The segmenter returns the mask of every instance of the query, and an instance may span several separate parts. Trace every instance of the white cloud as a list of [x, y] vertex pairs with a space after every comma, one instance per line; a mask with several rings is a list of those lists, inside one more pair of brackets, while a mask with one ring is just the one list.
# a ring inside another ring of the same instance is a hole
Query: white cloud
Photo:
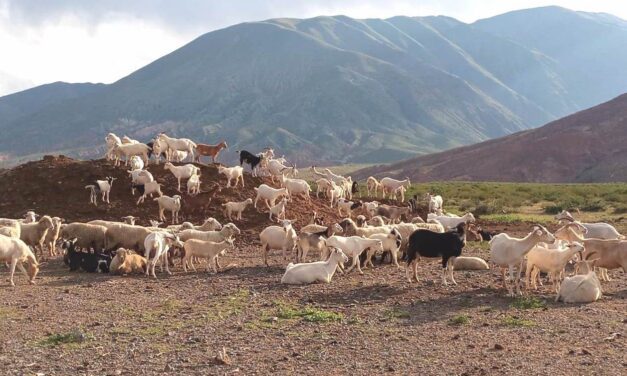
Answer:
[[279, 17], [292, 17], [305, 18], [314, 16], [343, 14], [354, 18], [383, 18], [399, 15], [417, 16], [434, 15], [446, 15], [468, 22], [516, 9], [548, 5], [559, 5], [577, 10], [611, 13], [627, 19], [627, 2], [611, 0], [483, 0], [287, 0], [241, 0], [219, 1], [187, 0], [110, 0], [106, 1], [70, 0], [43, 1], [27, 0], [0, 0], [0, 46], [2, 53], [0, 66], [0, 95], [54, 81], [83, 82], [113, 82], [188, 42], [200, 34], [237, 23]]

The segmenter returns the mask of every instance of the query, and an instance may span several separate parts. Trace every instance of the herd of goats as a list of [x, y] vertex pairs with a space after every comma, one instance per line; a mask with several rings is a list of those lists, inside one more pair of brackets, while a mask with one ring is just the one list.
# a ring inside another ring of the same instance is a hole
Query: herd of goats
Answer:
[[[357, 182], [326, 169], [311, 168], [315, 176], [316, 195], [328, 198], [329, 205], [336, 208], [342, 220], [326, 225], [313, 213], [311, 222], [297, 231], [285, 216], [286, 207], [297, 196], [309, 200], [312, 189], [308, 181], [297, 178], [298, 170], [283, 158], [276, 158], [271, 148], [257, 154], [239, 150], [240, 165], [232, 167], [219, 166], [218, 171], [226, 177], [226, 187], [244, 186], [243, 164], [249, 164], [253, 176], [267, 176], [266, 183], [254, 188], [255, 196], [240, 202], [222, 203], [226, 219], [238, 221], [249, 204], [257, 208], [260, 200], [266, 205], [271, 223], [259, 233], [264, 263], [268, 266], [268, 253], [272, 250], [282, 250], [284, 261], [292, 253], [296, 262], [287, 264], [281, 283], [291, 284], [330, 283], [335, 273], [347, 273], [354, 269], [363, 274], [361, 267], [374, 266], [372, 261], [376, 254], [388, 259], [399, 268], [398, 259], [405, 260], [407, 281], [418, 280], [417, 266], [420, 258], [442, 258], [442, 284], [455, 283], [453, 270], [488, 270], [490, 265], [482, 258], [461, 256], [468, 234], [490, 242], [490, 263], [501, 268], [504, 289], [511, 295], [521, 294], [521, 276], [524, 268], [526, 288], [536, 288], [541, 282], [540, 273], [546, 273], [557, 294], [557, 300], [568, 302], [593, 302], [601, 297], [601, 281], [610, 280], [606, 270], [620, 268], [627, 272], [627, 240], [609, 223], [580, 223], [566, 210], [555, 217], [562, 226], [554, 233], [536, 224], [525, 238], [515, 238], [505, 233], [493, 234], [474, 226], [475, 219], [471, 212], [461, 216], [443, 212], [443, 197], [427, 193], [424, 198], [429, 211], [427, 218], [412, 217], [420, 197], [414, 196], [408, 200], [409, 206], [384, 205], [376, 201], [378, 195], [404, 203], [409, 180], [367, 178], [367, 197], [376, 199], [368, 202], [352, 199], [359, 191]], [[71, 270], [98, 271], [120, 274], [144, 273], [155, 277], [156, 264], [168, 274], [177, 257], [185, 271], [205, 258], [207, 271], [221, 269], [218, 258], [235, 249], [234, 242], [241, 230], [233, 223], [222, 224], [210, 217], [201, 225], [177, 221], [182, 202], [180, 195], [168, 196], [161, 193], [161, 186], [145, 167], [153, 160], [156, 165], [164, 157], [165, 167], [177, 179], [179, 193], [185, 180], [189, 196], [200, 193], [200, 169], [192, 163], [180, 164], [186, 159], [200, 163], [202, 156], [211, 157], [214, 164], [219, 154], [228, 145], [223, 141], [216, 145], [198, 144], [189, 139], [168, 137], [164, 132], [147, 144], [111, 133], [106, 138], [106, 158], [118, 167], [123, 160], [129, 171], [132, 193], [139, 192], [138, 205], [154, 195], [159, 209], [159, 220], [147, 227], [135, 225], [135, 217], [125, 217], [123, 222], [97, 220], [64, 224], [60, 218], [46, 215], [39, 217], [31, 210], [22, 219], [0, 219], [0, 257], [10, 269], [10, 283], [14, 287], [13, 276], [17, 266], [33, 284], [40, 267], [35, 254], [57, 256], [57, 242], [61, 246], [64, 260]], [[98, 199], [107, 204], [115, 178], [107, 177], [84, 187], [90, 191], [90, 203], [97, 205]], [[160, 227], [166, 220], [165, 211], [172, 212], [172, 225]], [[565, 266], [574, 262], [574, 275], [566, 277]], [[310, 251], [319, 261], [307, 262]], [[350, 266], [344, 271], [344, 264], [350, 260]]]

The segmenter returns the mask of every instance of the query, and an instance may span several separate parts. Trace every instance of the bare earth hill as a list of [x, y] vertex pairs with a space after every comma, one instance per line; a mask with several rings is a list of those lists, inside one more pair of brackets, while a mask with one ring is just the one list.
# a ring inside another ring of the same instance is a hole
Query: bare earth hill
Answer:
[[370, 175], [377, 176], [409, 177], [415, 182], [455, 180], [478, 181], [545, 182], [610, 182], [627, 180], [627, 93], [610, 101], [550, 123], [540, 128], [521, 132], [508, 136], [470, 146], [453, 149], [443, 152], [410, 159], [390, 165], [378, 166], [358, 171], [354, 174], [361, 179]]

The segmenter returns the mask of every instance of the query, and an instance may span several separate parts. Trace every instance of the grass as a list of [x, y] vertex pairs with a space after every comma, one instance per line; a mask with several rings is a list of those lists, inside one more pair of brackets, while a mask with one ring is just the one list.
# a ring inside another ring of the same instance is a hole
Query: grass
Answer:
[[82, 343], [92, 338], [92, 336], [79, 330], [75, 330], [67, 333], [59, 333], [50, 335], [38, 343], [42, 346], [47, 347], [55, 347], [60, 345], [71, 344], [75, 344]]
[[407, 319], [411, 318], [411, 316], [409, 312], [405, 310], [402, 310], [397, 308], [393, 308], [391, 309], [386, 311], [384, 316], [388, 319]]
[[532, 309], [542, 309], [546, 308], [546, 302], [543, 300], [533, 296], [527, 297], [518, 297], [511, 303], [511, 307], [525, 310]]
[[301, 319], [307, 322], [318, 323], [335, 322], [340, 321], [344, 318], [343, 314], [330, 311], [321, 310], [313, 307], [298, 308], [278, 302], [276, 316], [280, 319], [288, 320]]
[[512, 316], [506, 316], [501, 321], [503, 325], [511, 327], [524, 327], [526, 328], [533, 327], [537, 324], [533, 321], [520, 318]]
[[452, 325], [465, 325], [469, 323], [470, 321], [470, 317], [466, 315], [462, 314], [454, 317], [449, 320], [449, 324]]

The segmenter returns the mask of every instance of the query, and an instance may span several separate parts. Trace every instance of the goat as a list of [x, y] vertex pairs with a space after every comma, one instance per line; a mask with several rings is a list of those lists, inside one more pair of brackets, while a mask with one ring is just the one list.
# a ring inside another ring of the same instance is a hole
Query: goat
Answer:
[[269, 208], [269, 218], [272, 222], [273, 216], [276, 217], [278, 223], [281, 220], [285, 220], [286, 210], [287, 198], [283, 197], [277, 204]]
[[211, 265], [215, 274], [221, 268], [217, 257], [225, 254], [227, 250], [234, 250], [235, 248], [232, 239], [226, 239], [221, 242], [204, 241], [193, 239], [189, 240], [185, 241], [184, 246], [185, 254], [183, 260], [184, 271], [187, 272], [187, 266], [188, 262], [194, 271], [196, 271], [195, 266], [190, 261], [192, 257], [202, 258], [207, 259], [207, 273]]
[[367, 189], [367, 195], [370, 197], [374, 197], [376, 198], [378, 194], [378, 191], [381, 187], [381, 183], [375, 178], [371, 176], [369, 177], [368, 177], [366, 185]]
[[564, 210], [554, 217], [560, 222], [564, 221], [576, 223], [581, 225], [587, 230], [586, 235], [587, 238], [605, 239], [609, 240], [616, 239], [622, 240], [625, 239], [625, 236], [620, 234], [615, 227], [607, 223], [582, 223], [575, 220], [573, 216], [569, 212]]
[[443, 285], [448, 285], [447, 280], [447, 273], [450, 277], [451, 281], [455, 286], [457, 284], [453, 274], [455, 258], [461, 255], [463, 249], [466, 244], [466, 223], [459, 223], [455, 230], [442, 233], [437, 233], [427, 230], [419, 229], [410, 235], [407, 253], [407, 266], [406, 273], [408, 281], [411, 282], [411, 278], [409, 274], [413, 264], [413, 277], [418, 282], [417, 271], [417, 263], [420, 257], [442, 257], [442, 281]]
[[288, 196], [289, 194], [286, 188], [282, 188], [278, 189], [271, 187], [265, 184], [262, 184], [258, 187], [253, 188], [256, 192], [256, 197], [254, 201], [254, 207], [257, 208], [257, 203], [259, 199], [263, 199], [269, 209], [270, 208], [275, 205], [277, 198], [281, 196]]
[[207, 156], [212, 158], [212, 163], [216, 163], [217, 158], [222, 149], [228, 148], [226, 141], [222, 140], [221, 142], [215, 145], [199, 144], [196, 145], [196, 162], [201, 163], [201, 156]]
[[286, 270], [281, 279], [281, 284], [307, 284], [317, 282], [331, 283], [330, 282], [338, 267], [342, 265], [348, 261], [348, 257], [339, 249], [333, 249], [328, 260], [309, 263], [303, 263], [295, 264], [291, 263], [287, 265]]
[[269, 266], [267, 258], [269, 250], [278, 249], [282, 250], [283, 259], [286, 259], [286, 251], [291, 252], [295, 249], [297, 236], [296, 233], [292, 226], [292, 222], [288, 220], [284, 220], [281, 226], [270, 226], [265, 228], [259, 235], [262, 245], [264, 265]]
[[344, 232], [342, 228], [338, 223], [330, 226], [319, 226], [314, 228], [314, 225], [309, 225], [302, 228], [297, 240], [296, 247], [297, 247], [296, 262], [306, 262], [308, 252], [312, 250], [316, 250], [320, 253], [320, 260], [324, 260], [328, 257], [325, 239], [337, 234]]
[[258, 169], [264, 158], [263, 156], [255, 155], [245, 150], [240, 151], [235, 151], [239, 154], [240, 164], [241, 167], [245, 163], [249, 164], [251, 169], [252, 175], [256, 177], [258, 172]]
[[133, 189], [138, 191], [141, 194], [136, 203], [138, 205], [146, 200], [144, 199], [148, 196], [152, 197], [152, 194], [155, 193], [160, 197], [164, 195], [161, 190], [161, 185], [156, 181], [152, 181], [142, 184], [132, 184]]
[[438, 210], [442, 210], [443, 208], [443, 200], [441, 196], [439, 195], [431, 195], [430, 193], [426, 193], [425, 195], [425, 199], [427, 203], [429, 212], [430, 213], [436, 212]]
[[171, 197], [163, 195], [152, 200], [157, 201], [159, 206], [159, 220], [166, 221], [166, 218], [164, 214], [165, 210], [171, 211], [172, 215], [172, 223], [178, 223], [179, 217], [179, 212], [181, 208], [181, 195], [175, 195]]
[[372, 252], [383, 251], [383, 244], [381, 240], [375, 239], [368, 239], [357, 236], [346, 237], [334, 235], [330, 237], [326, 240], [326, 247], [334, 247], [340, 249], [348, 256], [352, 258], [352, 265], [347, 269], [347, 273], [356, 267], [358, 272], [363, 275], [363, 272], [360, 266], [359, 257], [366, 249], [370, 249]]
[[110, 191], [111, 190], [113, 181], [118, 179], [110, 176], [105, 178], [105, 180], [96, 180], [95, 184], [85, 186], [85, 189], [90, 189], [90, 202], [97, 206], [97, 202], [98, 194], [102, 193], [102, 199], [101, 197], [102, 202], [110, 203], [109, 199]]
[[170, 170], [172, 174], [176, 177], [178, 182], [178, 187], [177, 189], [180, 193], [181, 189], [181, 179], [189, 179], [193, 175], [198, 175], [200, 170], [200, 169], [192, 164], [188, 164], [180, 166], [175, 166], [170, 162], [166, 162], [163, 169]]
[[[172, 138], [168, 136], [164, 133], [160, 133], [156, 138], [164, 142], [167, 146], [169, 150], [168, 156], [171, 158], [172, 152], [177, 151], [182, 151], [187, 152], [190, 156], [190, 160], [193, 161], [194, 159], [194, 151], [197, 146], [194, 142], [188, 139], [182, 139]], [[179, 188], [180, 191], [180, 185]]]
[[242, 213], [248, 205], [253, 203], [253, 199], [249, 198], [245, 200], [240, 202], [228, 202], [221, 205], [224, 207], [224, 215], [230, 220], [232, 220], [232, 214], [235, 213], [237, 221], [242, 219]]
[[388, 177], [384, 177], [380, 182], [383, 194], [383, 197], [385, 197], [386, 190], [388, 192], [391, 199], [393, 194], [398, 188], [402, 186], [408, 188], [412, 185], [408, 177], [403, 180], [398, 180]]
[[559, 291], [559, 277], [569, 260], [578, 253], [583, 253], [585, 247], [581, 244], [576, 242], [569, 244], [565, 250], [559, 249], [550, 249], [536, 244], [527, 255], [526, 273], [525, 276], [526, 288], [529, 289], [531, 283], [532, 287], [537, 290], [536, 280], [538, 276], [539, 272], [549, 273], [552, 278], [555, 291]]
[[[144, 256], [147, 261], [146, 276], [152, 275], [152, 277], [156, 278], [155, 267], [158, 261], [163, 257], [162, 264], [165, 263], [166, 267], [166, 272], [170, 275], [171, 273], [169, 269], [169, 262], [167, 258], [167, 254], [170, 247], [177, 247], [182, 248], [183, 244], [178, 237], [178, 236], [159, 231], [160, 232], [153, 232], [146, 237], [144, 241]], [[151, 260], [150, 255], [153, 251], [155, 253]], [[161, 265], [162, 273], [164, 268]]]
[[225, 175], [227, 179], [227, 183], [226, 188], [231, 187], [231, 180], [235, 180], [233, 187], [237, 187], [239, 181], [241, 181], [242, 189], [244, 186], [243, 169], [241, 166], [237, 166], [228, 168], [223, 166], [218, 167], [218, 173]]
[[[14, 279], [14, 273], [17, 266], [29, 279], [29, 284], [35, 284], [34, 280], [39, 270], [39, 265], [34, 255], [27, 245], [22, 240], [10, 237], [4, 235], [0, 235], [0, 260], [6, 263], [10, 263], [9, 270], [9, 281], [11, 286], [15, 286]], [[28, 273], [24, 268], [22, 264], [25, 262], [28, 264]]]

